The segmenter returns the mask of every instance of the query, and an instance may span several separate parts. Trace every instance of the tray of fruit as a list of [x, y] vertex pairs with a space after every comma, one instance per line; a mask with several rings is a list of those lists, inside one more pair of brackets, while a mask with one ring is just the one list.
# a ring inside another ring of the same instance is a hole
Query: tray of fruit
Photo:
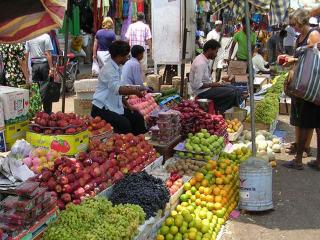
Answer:
[[93, 118], [90, 116], [85, 116], [84, 119], [88, 128], [87, 128], [89, 131], [89, 135], [90, 141], [98, 140], [103, 141], [107, 140], [108, 139], [112, 136], [113, 132], [113, 127], [108, 123], [100, 117], [98, 116], [94, 118]]
[[50, 114], [50, 115], [44, 112], [38, 112], [34, 118], [29, 125], [32, 132], [41, 133], [48, 135], [60, 135], [64, 134], [68, 135], [68, 134], [72, 135], [83, 131], [87, 129], [85, 122], [80, 117], [73, 113], [65, 113], [59, 112]]
[[229, 141], [236, 141], [241, 134], [243, 130], [243, 124], [237, 119], [233, 119], [235, 120], [226, 120], [228, 126], [227, 130], [229, 138]]
[[202, 129], [201, 132], [194, 134], [194, 135], [190, 133], [188, 136], [187, 140], [178, 144], [174, 149], [175, 150], [180, 152], [184, 152], [202, 155], [208, 156], [213, 158], [215, 156], [219, 155], [220, 153], [223, 149], [225, 145], [225, 141], [223, 137], [220, 137], [215, 135], [211, 135], [206, 129]]

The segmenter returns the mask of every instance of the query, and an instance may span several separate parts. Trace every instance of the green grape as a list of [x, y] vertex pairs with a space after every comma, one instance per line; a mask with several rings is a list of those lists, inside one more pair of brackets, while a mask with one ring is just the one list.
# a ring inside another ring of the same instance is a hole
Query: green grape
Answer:
[[128, 204], [112, 206], [111, 202], [110, 202], [104, 198], [94, 198], [85, 200], [81, 205], [72, 205], [64, 211], [63, 211], [55, 222], [51, 223], [45, 232], [43, 240], [71, 240], [76, 238], [80, 240], [97, 240], [103, 239], [107, 240], [132, 239], [138, 232], [138, 227], [145, 221], [145, 214], [143, 210], [140, 206]]

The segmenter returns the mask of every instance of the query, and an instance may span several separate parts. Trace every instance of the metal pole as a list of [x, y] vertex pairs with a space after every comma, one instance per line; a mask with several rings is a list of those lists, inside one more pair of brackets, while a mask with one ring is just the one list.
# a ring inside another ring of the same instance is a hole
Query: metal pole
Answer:
[[249, 9], [249, 5], [248, 0], [245, 0], [245, 11], [246, 29], [247, 43], [248, 53], [248, 57], [249, 77], [249, 83], [250, 101], [250, 105], [251, 125], [251, 132], [252, 150], [253, 156], [256, 156], [256, 140], [255, 142], [256, 134], [255, 129], [254, 102], [254, 95], [253, 86], [254, 82], [253, 69], [252, 59], [251, 38], [251, 31], [250, 20], [249, 15], [250, 17]]
[[66, 17], [65, 28], [65, 39], [64, 58], [64, 70], [62, 86], [62, 112], [65, 112], [65, 99], [66, 87], [67, 69], [67, 64], [68, 56], [67, 58], [68, 50], [68, 45], [69, 27], [69, 20], [71, 13], [71, 0], [68, 0], [67, 3], [67, 9], [65, 12]]
[[184, 89], [184, 85], [185, 71], [185, 62], [186, 54], [187, 36], [187, 31], [188, 31], [186, 26], [187, 8], [187, 0], [184, 0], [184, 18], [183, 16], [184, 21], [183, 26], [184, 26], [183, 33], [183, 40], [182, 57], [181, 74], [181, 78], [180, 93], [183, 98]]

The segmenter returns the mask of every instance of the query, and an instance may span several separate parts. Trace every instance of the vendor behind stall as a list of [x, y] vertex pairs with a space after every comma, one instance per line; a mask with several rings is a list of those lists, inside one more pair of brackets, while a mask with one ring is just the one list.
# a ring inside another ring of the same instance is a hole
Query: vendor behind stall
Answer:
[[122, 71], [122, 82], [126, 85], [138, 85], [143, 86], [144, 82], [143, 84], [144, 75], [140, 62], [143, 59], [145, 50], [142, 46], [138, 45], [134, 45], [131, 49], [131, 58], [124, 65]]
[[146, 132], [145, 124], [143, 118], [139, 113], [124, 107], [123, 102], [123, 96], [136, 95], [139, 97], [143, 97], [144, 87], [122, 86], [121, 81], [121, 70], [120, 66], [124, 64], [127, 60], [130, 52], [130, 47], [128, 43], [124, 41], [114, 41], [109, 48], [111, 58], [108, 58], [99, 75], [97, 88], [93, 97], [93, 103], [91, 115], [94, 117], [98, 116], [110, 123], [113, 127], [115, 132], [123, 134], [132, 133], [136, 135], [141, 134]]
[[221, 47], [220, 43], [215, 40], [210, 40], [205, 43], [203, 50], [204, 52], [195, 58], [192, 64], [189, 78], [191, 87], [193, 92], [198, 98], [209, 99], [213, 100], [216, 110], [221, 113], [234, 106], [239, 106], [241, 102], [241, 94], [234, 86], [230, 85], [223, 85], [216, 83], [212, 81], [211, 70], [209, 66], [210, 60], [214, 60], [220, 47]]

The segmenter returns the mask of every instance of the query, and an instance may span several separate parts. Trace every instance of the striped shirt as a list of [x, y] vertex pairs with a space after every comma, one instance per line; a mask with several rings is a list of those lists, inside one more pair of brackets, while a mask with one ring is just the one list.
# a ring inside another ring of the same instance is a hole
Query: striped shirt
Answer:
[[125, 36], [129, 41], [130, 46], [139, 45], [145, 48], [146, 50], [146, 41], [152, 38], [151, 33], [149, 26], [141, 21], [138, 21], [138, 22], [131, 24], [128, 29]]

